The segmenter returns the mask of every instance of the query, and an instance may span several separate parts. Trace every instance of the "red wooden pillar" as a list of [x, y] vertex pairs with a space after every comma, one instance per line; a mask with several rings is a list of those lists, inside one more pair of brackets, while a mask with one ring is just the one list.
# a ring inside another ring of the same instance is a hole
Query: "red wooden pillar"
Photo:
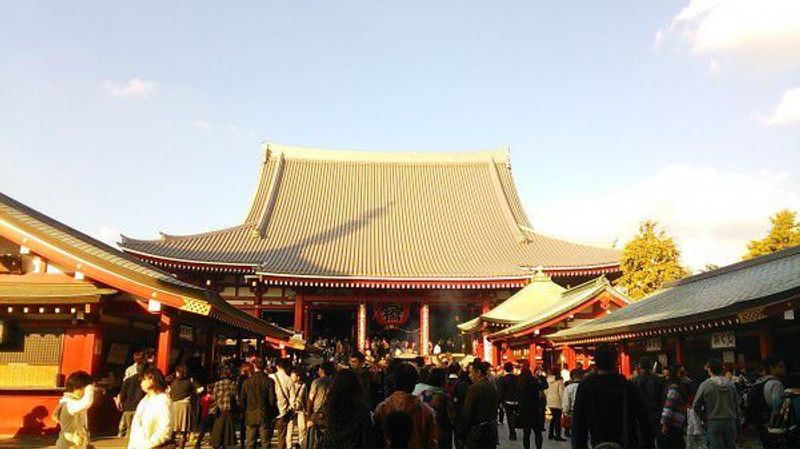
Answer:
[[298, 292], [295, 297], [294, 310], [294, 331], [298, 333], [303, 333], [303, 323], [304, 325], [303, 314], [304, 308], [302, 292]]
[[764, 329], [759, 332], [759, 344], [761, 359], [763, 360], [773, 354], [773, 338], [769, 330]]
[[529, 365], [531, 372], [535, 372], [537, 367], [537, 355], [538, 347], [536, 343], [532, 342], [529, 347]]
[[631, 369], [630, 358], [627, 348], [624, 343], [619, 343], [618, 347], [619, 361], [619, 367], [620, 373], [624, 375], [626, 378], [630, 378], [632, 373]]
[[163, 374], [167, 375], [169, 367], [171, 349], [173, 338], [172, 319], [164, 308], [159, 315], [159, 332], [156, 357], [156, 366]]
[[492, 348], [491, 359], [491, 363], [493, 367], [496, 367], [500, 365], [501, 361], [501, 348], [499, 344], [495, 343], [490, 343], [490, 344]]
[[423, 302], [420, 306], [420, 315], [419, 319], [420, 327], [420, 334], [419, 339], [420, 349], [419, 353], [423, 356], [429, 355], [429, 350], [428, 345], [430, 340], [429, 317], [429, 305], [427, 302]]
[[675, 342], [675, 362], [678, 364], [683, 365], [685, 360], [684, 351], [684, 343], [682, 337], [676, 337]]
[[92, 375], [97, 374], [102, 348], [102, 333], [100, 327], [72, 327], [67, 329], [65, 335], [63, 342], [62, 361], [60, 368], [60, 373], [65, 377], [74, 372], [80, 370], [85, 371]]
[[473, 356], [476, 357], [483, 357], [484, 349], [483, 345], [483, 341], [481, 338], [477, 338], [473, 340]]
[[254, 303], [254, 308], [252, 312], [253, 316], [258, 317], [256, 318], [261, 318], [261, 312], [263, 301], [264, 288], [259, 284], [254, 287], [253, 290], [255, 296]]
[[209, 323], [207, 331], [207, 346], [205, 354], [206, 354], [205, 366], [208, 377], [210, 379], [214, 378], [214, 373], [215, 369], [214, 364], [215, 362], [217, 339], [216, 327]]
[[304, 338], [309, 339], [312, 333], [313, 313], [308, 305], [305, 305], [304, 310], [304, 323], [303, 327], [304, 331]]
[[564, 346], [562, 349], [562, 353], [564, 356], [564, 361], [566, 365], [568, 370], [572, 370], [576, 368], [576, 354], [574, 349], [569, 346]]

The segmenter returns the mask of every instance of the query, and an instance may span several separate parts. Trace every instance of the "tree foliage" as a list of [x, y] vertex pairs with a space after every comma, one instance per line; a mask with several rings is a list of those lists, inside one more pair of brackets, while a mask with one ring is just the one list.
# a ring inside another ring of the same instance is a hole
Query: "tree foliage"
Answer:
[[793, 211], [785, 209], [770, 217], [772, 226], [768, 234], [763, 239], [750, 241], [747, 246], [748, 250], [743, 259], [749, 259], [772, 253], [790, 247], [800, 245], [800, 223], [797, 222], [797, 214]]
[[680, 252], [673, 239], [662, 230], [658, 229], [658, 224], [654, 221], [645, 221], [640, 226], [638, 234], [622, 248], [621, 267], [623, 274], [617, 284], [626, 289], [628, 296], [635, 300], [640, 299], [659, 289], [666, 283], [679, 279], [687, 274], [687, 270], [680, 264]]

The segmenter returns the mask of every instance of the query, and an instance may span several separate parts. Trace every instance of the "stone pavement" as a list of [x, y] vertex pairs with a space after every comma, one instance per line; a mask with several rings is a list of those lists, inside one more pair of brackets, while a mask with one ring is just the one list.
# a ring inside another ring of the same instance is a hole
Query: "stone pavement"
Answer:
[[[0, 449], [37, 449], [52, 448], [54, 443], [54, 438], [35, 438], [34, 437], [21, 439], [0, 439]], [[508, 432], [506, 427], [499, 428], [500, 442], [498, 449], [522, 449], [521, 432], [518, 432], [518, 441], [512, 441], [508, 440]], [[125, 449], [126, 443], [125, 439], [111, 438], [100, 438], [93, 442], [98, 449]], [[570, 445], [569, 441], [563, 442], [548, 441], [545, 436], [544, 449], [570, 449]], [[536, 448], [532, 440], [531, 441], [532, 447]], [[204, 445], [205, 449], [211, 446]], [[273, 447], [276, 447], [273, 441]]]

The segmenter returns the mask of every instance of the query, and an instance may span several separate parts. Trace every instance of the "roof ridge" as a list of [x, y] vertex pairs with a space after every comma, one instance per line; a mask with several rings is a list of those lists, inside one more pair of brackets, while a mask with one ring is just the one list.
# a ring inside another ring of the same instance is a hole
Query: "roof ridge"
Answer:
[[598, 287], [607, 285], [611, 286], [609, 282], [605, 275], [602, 275], [597, 277], [583, 283], [577, 285], [573, 287], [569, 288], [562, 293], [562, 297], [571, 294], [579, 292], [586, 289], [590, 287]]
[[272, 154], [283, 154], [284, 158], [296, 160], [300, 159], [305, 160], [351, 162], [392, 163], [456, 164], [496, 162], [510, 163], [509, 149], [505, 147], [491, 150], [456, 151], [448, 152], [398, 151], [350, 150], [330, 149], [296, 146], [282, 145], [269, 142], [263, 142], [262, 147], [265, 155], [263, 163], [267, 161]]
[[800, 254], [800, 245], [798, 245], [751, 259], [741, 261], [721, 267], [717, 269], [694, 275], [668, 283], [663, 287], [667, 288], [689, 284], [694, 282], [711, 278], [723, 275], [740, 270], [749, 268], [776, 260]]
[[121, 245], [123, 248], [125, 243], [134, 242], [147, 243], [169, 241], [177, 241], [220, 234], [225, 232], [234, 231], [243, 228], [252, 227], [253, 223], [244, 223], [236, 225], [204, 232], [192, 234], [177, 235], [175, 234], [169, 234], [159, 231], [160, 238], [154, 239], [140, 239], [129, 237], [123, 234], [119, 234], [122, 240]]

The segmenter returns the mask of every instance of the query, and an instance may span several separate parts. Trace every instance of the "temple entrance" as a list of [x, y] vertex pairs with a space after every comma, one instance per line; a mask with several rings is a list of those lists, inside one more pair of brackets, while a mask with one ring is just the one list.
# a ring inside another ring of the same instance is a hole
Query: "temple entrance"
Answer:
[[311, 333], [314, 338], [333, 338], [342, 340], [346, 339], [353, 340], [355, 335], [355, 331], [356, 310], [351, 306], [342, 306], [340, 307], [329, 307], [311, 310]]

